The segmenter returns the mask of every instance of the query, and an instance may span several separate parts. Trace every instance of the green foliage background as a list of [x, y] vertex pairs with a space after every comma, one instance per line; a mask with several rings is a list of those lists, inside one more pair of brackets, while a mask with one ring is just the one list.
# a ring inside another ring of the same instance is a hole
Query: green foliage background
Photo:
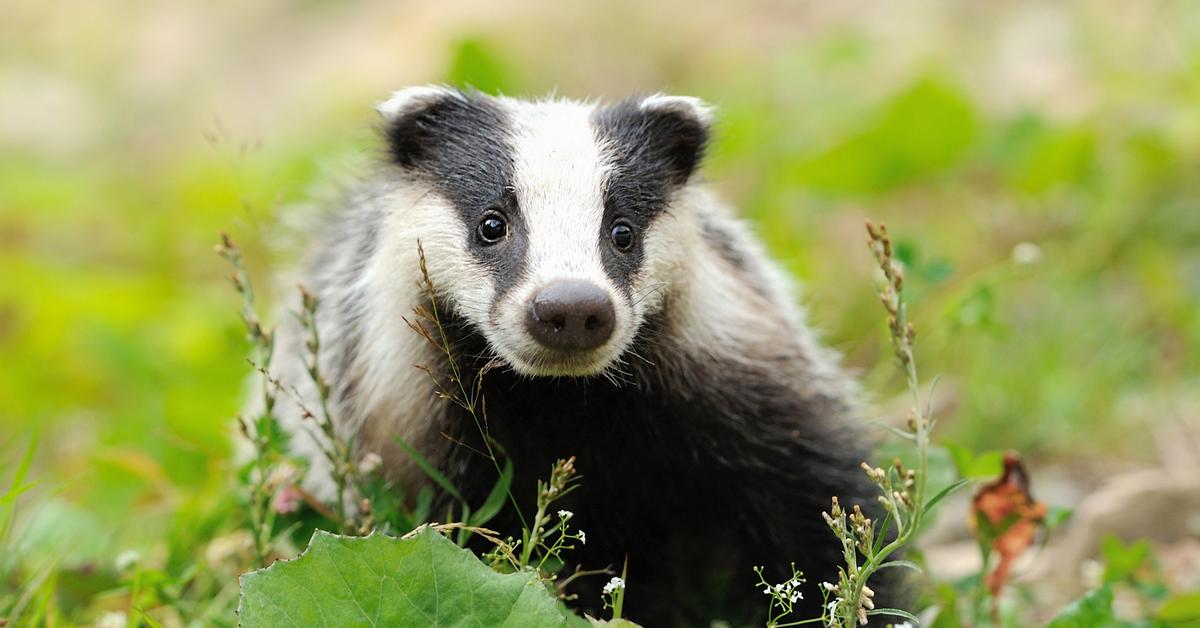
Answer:
[[[6, 5], [0, 40], [0, 468], [12, 468], [32, 433], [40, 435], [31, 477], [39, 483], [20, 503], [22, 555], [32, 562], [107, 560], [126, 547], [177, 555], [219, 523], [230, 449], [228, 437], [247, 373], [236, 298], [211, 247], [223, 228], [240, 240], [261, 280], [303, 252], [291, 226], [312, 202], [328, 198], [376, 155], [371, 105], [402, 85], [442, 80], [522, 96], [614, 97], [657, 90], [697, 95], [718, 106], [720, 123], [705, 173], [724, 197], [741, 208], [778, 258], [803, 282], [812, 319], [862, 376], [884, 410], [901, 385], [890, 367], [861, 230], [863, 217], [886, 220], [899, 241], [922, 344], [922, 372], [946, 374], [940, 433], [975, 449], [1017, 448], [1036, 461], [1055, 462], [1090, 474], [1152, 460], [1154, 427], [1200, 402], [1200, 12], [1187, 2], [1123, 3], [686, 3], [447, 3], [425, 6], [386, 2], [154, 3], [99, 2], [75, 5], [17, 0]], [[155, 544], [170, 529], [172, 549]]]

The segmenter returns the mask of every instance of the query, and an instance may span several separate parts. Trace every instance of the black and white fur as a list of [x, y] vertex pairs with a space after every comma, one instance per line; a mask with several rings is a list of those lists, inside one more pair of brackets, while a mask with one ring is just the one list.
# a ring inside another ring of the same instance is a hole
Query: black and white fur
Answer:
[[[414, 365], [444, 368], [445, 359], [405, 323], [422, 300], [417, 245], [420, 241], [457, 359], [469, 378], [489, 361], [500, 364], [482, 377], [489, 430], [515, 465], [514, 495], [532, 501], [535, 481], [547, 475], [555, 459], [576, 455], [583, 486], [560, 505], [587, 534], [587, 543], [566, 556], [588, 568], [628, 565], [626, 615], [649, 626], [760, 619], [769, 599], [755, 588], [755, 564], [782, 582], [792, 561], [808, 575], [804, 610], [817, 614], [819, 581], [833, 579], [841, 548], [819, 516], [833, 494], [850, 500], [868, 493], [857, 466], [864, 452], [855, 424], [855, 386], [809, 329], [786, 279], [743, 224], [703, 186], [697, 173], [710, 132], [712, 110], [694, 98], [655, 95], [604, 105], [557, 100], [525, 101], [431, 86], [401, 90], [379, 106], [389, 151], [387, 162], [331, 219], [316, 242], [303, 284], [318, 297], [323, 370], [333, 387], [333, 411], [342, 434], [353, 439], [359, 454], [378, 453], [390, 478], [411, 489], [425, 476], [393, 442], [400, 435], [435, 463], [477, 505], [495, 481], [495, 467], [466, 445], [480, 445], [478, 427], [460, 408], [436, 398], [428, 374]], [[594, 350], [549, 352], [530, 337], [523, 323], [538, 288], [564, 278], [599, 286], [615, 305], [612, 337]], [[321, 497], [333, 497], [328, 471], [294, 401], [280, 398], [279, 416], [294, 434], [293, 448], [313, 461], [306, 485]], [[312, 396], [303, 368], [302, 334], [293, 324], [280, 330], [277, 377]], [[497, 245], [482, 244], [476, 228], [486, 211], [500, 211], [508, 220], [508, 235]], [[635, 242], [626, 250], [613, 246], [609, 233], [616, 219], [631, 225]], [[602, 579], [577, 586], [581, 606], [596, 611]], [[505, 533], [518, 534], [512, 513], [490, 524]]]

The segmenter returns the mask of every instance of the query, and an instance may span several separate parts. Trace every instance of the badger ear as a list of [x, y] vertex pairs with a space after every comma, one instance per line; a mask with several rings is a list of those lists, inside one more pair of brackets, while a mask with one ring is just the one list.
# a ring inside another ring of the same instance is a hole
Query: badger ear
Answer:
[[656, 94], [645, 98], [640, 103], [641, 109], [645, 111], [654, 111], [670, 113], [687, 118], [701, 126], [707, 132], [713, 122], [713, 107], [698, 98], [687, 96], [679, 96]]
[[451, 87], [439, 85], [425, 85], [405, 88], [392, 93], [390, 97], [376, 106], [376, 111], [389, 123], [394, 123], [433, 105], [451, 98], [465, 99], [464, 95], [459, 91]]
[[632, 168], [644, 173], [658, 172], [675, 185], [686, 183], [702, 160], [709, 136], [713, 117], [712, 108], [697, 98], [657, 94], [651, 96], [627, 100], [602, 110], [597, 114], [597, 126], [612, 150], [618, 155], [619, 166]]
[[466, 102], [466, 96], [458, 90], [446, 86], [426, 85], [406, 88], [395, 92], [386, 100], [378, 104], [376, 109], [384, 119], [384, 132], [393, 158], [402, 166], [413, 166], [420, 160], [429, 144], [429, 137], [439, 111], [455, 102]]
[[646, 98], [640, 104], [641, 109], [650, 115], [662, 136], [667, 141], [665, 154], [674, 169], [676, 183], [685, 183], [701, 162], [709, 139], [713, 116], [713, 108], [699, 98], [657, 94]]

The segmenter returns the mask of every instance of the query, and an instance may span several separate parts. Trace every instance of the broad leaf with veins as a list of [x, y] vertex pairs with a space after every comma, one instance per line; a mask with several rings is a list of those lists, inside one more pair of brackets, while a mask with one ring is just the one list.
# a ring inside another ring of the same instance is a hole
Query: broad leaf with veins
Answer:
[[469, 551], [458, 547], [434, 530], [426, 529], [407, 540], [376, 534], [365, 537], [345, 537], [317, 530], [304, 553], [292, 560], [279, 562], [241, 577], [241, 597], [238, 610], [239, 623], [244, 626], [560, 626], [567, 622], [554, 597], [533, 573], [499, 574], [482, 563]]

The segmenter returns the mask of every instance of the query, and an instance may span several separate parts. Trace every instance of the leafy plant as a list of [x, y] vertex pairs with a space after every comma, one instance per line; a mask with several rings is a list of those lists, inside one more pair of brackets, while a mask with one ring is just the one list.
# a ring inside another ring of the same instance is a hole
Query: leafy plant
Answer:
[[[318, 621], [340, 625], [405, 625], [467, 622], [484, 625], [558, 625], [575, 616], [558, 602], [566, 597], [562, 589], [573, 579], [595, 573], [578, 570], [556, 583], [556, 569], [546, 567], [548, 563], [562, 564], [562, 553], [586, 538], [582, 531], [569, 529], [572, 512], [560, 510], [550, 515], [551, 505], [571, 490], [575, 476], [573, 460], [560, 460], [554, 465], [549, 480], [538, 485], [537, 529], [525, 531], [522, 540], [501, 539], [495, 531], [454, 522], [422, 526], [399, 539], [376, 532], [359, 538], [317, 530], [302, 556], [243, 576], [239, 618], [244, 625], [305, 625]], [[470, 551], [456, 546], [442, 535], [466, 529], [486, 539], [495, 548], [481, 559]], [[606, 607], [610, 602], [616, 619], [620, 619], [624, 580], [616, 577], [605, 587]]]
[[[802, 573], [796, 570], [793, 562], [792, 567], [792, 577], [783, 583], [773, 584], [767, 582], [763, 574], [763, 568], [756, 566], [755, 571], [759, 579], [758, 585], [763, 587], [763, 591], [770, 599], [767, 623], [768, 627], [790, 625], [786, 623], [781, 623], [782, 619], [792, 613], [794, 605], [804, 597], [801, 588], [806, 581]], [[808, 623], [816, 620], [808, 620], [804, 622], [795, 623]]]
[[249, 418], [239, 416], [238, 425], [242, 435], [251, 445], [254, 454], [247, 473], [249, 484], [249, 497], [248, 520], [256, 554], [260, 564], [265, 565], [269, 561], [277, 509], [271, 507], [271, 501], [280, 481], [278, 474], [273, 475], [271, 470], [276, 469], [286, 445], [287, 435], [280, 427], [274, 415], [278, 387], [271, 380], [269, 374], [274, 353], [275, 341], [274, 329], [263, 326], [255, 308], [255, 294], [240, 251], [227, 234], [222, 234], [222, 242], [215, 247], [217, 254], [227, 260], [233, 268], [230, 279], [242, 299], [241, 315], [253, 353], [250, 363], [264, 375], [260, 384], [261, 408], [256, 416]]
[[314, 625], [361, 626], [406, 625], [556, 626], [567, 623], [555, 599], [534, 572], [498, 573], [479, 561], [469, 550], [459, 548], [435, 528], [426, 526], [400, 540], [375, 533], [365, 537], [348, 537], [317, 531], [302, 556], [243, 576], [238, 615], [243, 626]]
[[[1144, 539], [1126, 543], [1115, 537], [1109, 536], [1102, 539], [1100, 549], [1104, 564], [1100, 585], [1070, 604], [1058, 613], [1050, 623], [1049, 628], [1101, 627], [1110, 626], [1125, 628], [1162, 628], [1200, 625], [1200, 592], [1172, 591], [1164, 580], [1162, 572], [1151, 551], [1150, 544]], [[1116, 591], [1126, 591], [1124, 610], [1118, 616], [1114, 604]]]
[[1054, 619], [1048, 624], [1048, 628], [1102, 628], [1119, 625], [1113, 612], [1113, 593], [1111, 588], [1106, 585], [1096, 590], [1088, 593], [1056, 615]]
[[[298, 318], [307, 336], [304, 343], [306, 354], [306, 372], [318, 395], [320, 415], [316, 416], [301, 404], [305, 419], [315, 420], [324, 438], [316, 439], [329, 467], [329, 472], [336, 488], [333, 507], [338, 525], [344, 531], [353, 531], [357, 526], [348, 514], [347, 503], [349, 496], [346, 490], [356, 474], [353, 457], [353, 437], [338, 434], [329, 405], [330, 385], [320, 368], [320, 338], [317, 322], [318, 299], [300, 285], [301, 307]], [[358, 514], [367, 516], [370, 507], [368, 501]], [[359, 533], [366, 533], [370, 528], [366, 525]]]
[[927, 500], [926, 490], [930, 433], [933, 425], [929, 400], [922, 400], [913, 350], [915, 331], [908, 319], [907, 307], [903, 299], [903, 272], [893, 258], [893, 248], [885, 226], [867, 222], [868, 243], [885, 280], [879, 291], [881, 301], [888, 314], [888, 329], [894, 354], [904, 372], [911, 401], [907, 431], [897, 431], [898, 435], [913, 442], [917, 460], [916, 468], [908, 469], [897, 459], [886, 469], [863, 464], [864, 471], [880, 490], [879, 502], [885, 513], [884, 521], [878, 526], [855, 505], [852, 512], [845, 511], [835, 496], [830, 513], [824, 513], [827, 524], [842, 543], [845, 564], [839, 568], [839, 582], [822, 584], [831, 599], [824, 618], [826, 625], [847, 627], [865, 623], [870, 615], [891, 615], [915, 621], [915, 617], [901, 609], [875, 608], [868, 581], [879, 570], [887, 568], [913, 568], [913, 563], [888, 559], [911, 542], [921, 528], [924, 515], [952, 491], [962, 486], [965, 482], [954, 483]]

